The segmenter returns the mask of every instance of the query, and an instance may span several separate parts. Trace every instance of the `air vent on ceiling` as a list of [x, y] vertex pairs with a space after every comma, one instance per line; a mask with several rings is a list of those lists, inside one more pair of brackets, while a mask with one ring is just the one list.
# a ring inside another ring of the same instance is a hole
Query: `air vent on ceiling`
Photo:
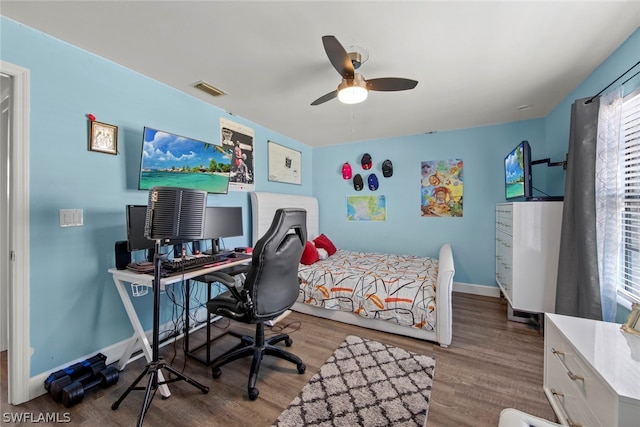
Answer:
[[213, 96], [220, 96], [225, 95], [227, 94], [223, 90], [219, 89], [208, 83], [204, 81], [200, 81], [196, 83], [193, 86]]

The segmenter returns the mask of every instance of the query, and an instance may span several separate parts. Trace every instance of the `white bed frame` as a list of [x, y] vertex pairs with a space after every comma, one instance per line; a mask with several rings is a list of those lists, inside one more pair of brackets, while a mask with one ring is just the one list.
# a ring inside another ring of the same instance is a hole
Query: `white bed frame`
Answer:
[[[365, 318], [349, 312], [325, 309], [308, 305], [297, 301], [291, 309], [300, 312], [363, 327], [406, 336], [437, 342], [443, 347], [447, 347], [451, 343], [452, 331], [451, 295], [455, 270], [453, 260], [452, 252], [450, 244], [446, 243], [441, 246], [439, 253], [438, 276], [436, 287], [436, 331], [430, 331], [402, 326], [384, 320]], [[307, 229], [308, 239], [313, 239], [319, 235], [319, 220], [318, 201], [315, 197], [264, 192], [251, 192], [252, 221], [252, 233], [253, 245], [265, 233], [271, 224], [275, 211], [279, 208], [292, 207], [307, 209]]]

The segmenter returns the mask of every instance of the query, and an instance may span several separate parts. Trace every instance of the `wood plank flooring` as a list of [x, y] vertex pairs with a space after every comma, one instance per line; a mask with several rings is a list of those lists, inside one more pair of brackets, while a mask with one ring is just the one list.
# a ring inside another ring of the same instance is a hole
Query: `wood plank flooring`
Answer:
[[[306, 374], [298, 375], [294, 365], [281, 360], [264, 357], [258, 383], [260, 394], [256, 402], [248, 399], [246, 389], [250, 360], [246, 359], [233, 362], [222, 369], [222, 376], [215, 380], [206, 366], [190, 358], [185, 361], [180, 342], [160, 349], [165, 361], [192, 378], [210, 387], [209, 394], [204, 394], [183, 380], [169, 385], [173, 396], [164, 400], [157, 393], [145, 418], [144, 426], [188, 425], [193, 426], [270, 426], [348, 334], [355, 335], [389, 344], [432, 357], [436, 360], [432, 399], [428, 415], [428, 427], [497, 426], [500, 411], [507, 407], [513, 407], [544, 418], [555, 420], [553, 412], [542, 390], [543, 372], [543, 335], [532, 326], [507, 320], [506, 303], [501, 299], [458, 293], [453, 293], [453, 343], [446, 349], [436, 344], [361, 328], [294, 312], [275, 327], [283, 326], [294, 342], [290, 350], [302, 358], [307, 366]], [[88, 391], [82, 402], [68, 409], [46, 395], [17, 406], [7, 404], [6, 351], [0, 354], [0, 391], [2, 395], [0, 415], [5, 423], [9, 413], [52, 414], [69, 415], [71, 425], [96, 426], [135, 426], [143, 398], [144, 391], [132, 391], [116, 411], [111, 410], [111, 406], [143, 370], [146, 361], [140, 359], [129, 364], [121, 374], [118, 383], [110, 388]], [[227, 335], [216, 342], [214, 355], [234, 345], [237, 339]], [[230, 330], [252, 334], [253, 330], [246, 325], [230, 324]], [[204, 330], [195, 332], [194, 342], [204, 337]], [[226, 319], [217, 323], [225, 326]], [[146, 387], [146, 379], [139, 384]]]

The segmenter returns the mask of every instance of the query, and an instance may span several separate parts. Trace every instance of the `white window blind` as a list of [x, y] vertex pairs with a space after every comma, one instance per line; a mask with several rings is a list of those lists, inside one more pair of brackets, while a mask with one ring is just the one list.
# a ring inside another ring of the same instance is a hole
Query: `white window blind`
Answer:
[[621, 277], [618, 283], [618, 293], [625, 298], [633, 302], [640, 302], [640, 90], [627, 96], [623, 104], [621, 116], [621, 138], [624, 142], [623, 159], [623, 188], [624, 208], [622, 219], [622, 260]]

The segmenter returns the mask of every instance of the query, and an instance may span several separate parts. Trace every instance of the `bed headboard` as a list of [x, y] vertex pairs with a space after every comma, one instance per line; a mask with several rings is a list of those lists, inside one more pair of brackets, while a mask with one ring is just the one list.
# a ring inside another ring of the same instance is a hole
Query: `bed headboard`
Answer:
[[251, 192], [251, 199], [252, 225], [252, 245], [255, 245], [261, 236], [265, 234], [272, 222], [275, 213], [277, 209], [290, 207], [297, 208], [304, 208], [307, 212], [307, 231], [308, 239], [313, 239], [319, 235], [319, 221], [318, 202], [315, 197], [266, 192]]

